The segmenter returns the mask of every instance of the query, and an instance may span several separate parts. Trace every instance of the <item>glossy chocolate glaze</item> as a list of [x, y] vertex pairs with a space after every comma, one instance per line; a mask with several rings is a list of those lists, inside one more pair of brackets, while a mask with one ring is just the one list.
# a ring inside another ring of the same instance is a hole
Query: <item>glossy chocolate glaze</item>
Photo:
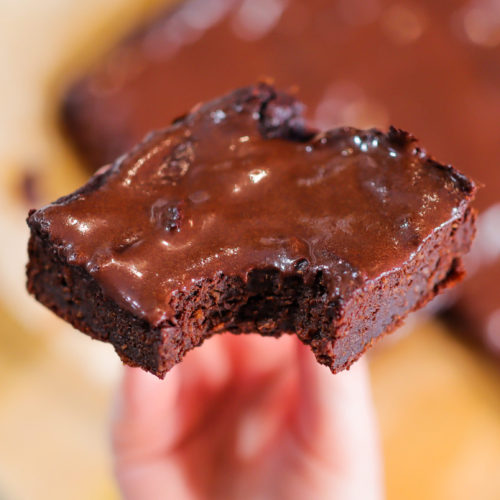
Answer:
[[305, 129], [300, 118], [300, 105], [287, 95], [277, 93], [266, 84], [243, 89], [194, 110], [168, 129], [151, 135], [146, 141], [94, 179], [84, 189], [36, 212], [29, 221], [49, 234], [69, 263], [85, 267], [113, 299], [156, 326], [168, 318], [171, 293], [187, 289], [200, 280], [220, 274], [245, 277], [253, 268], [273, 268], [285, 272], [322, 272], [327, 277], [329, 295], [345, 299], [365, 282], [397, 268], [412, 258], [424, 240], [442, 225], [461, 218], [474, 188], [461, 174], [428, 158], [409, 134], [393, 129], [386, 135], [375, 130], [337, 129], [322, 133]]
[[[453, 164], [485, 185], [478, 195], [476, 206], [482, 211], [500, 201], [500, 2], [496, 0], [430, 0], [394, 2], [390, 0], [187, 0], [163, 14], [113, 49], [88, 75], [71, 89], [65, 107], [66, 124], [85, 157], [96, 167], [109, 161], [138, 141], [150, 130], [162, 127], [195, 102], [204, 100], [263, 76], [273, 77], [280, 86], [298, 85], [304, 101], [308, 103], [308, 118], [322, 128], [347, 125], [365, 128], [375, 126], [385, 129], [391, 122], [415, 133], [437, 157]], [[467, 293], [467, 281], [462, 287], [467, 298], [459, 303], [460, 310], [474, 319], [478, 335], [490, 335], [483, 325], [491, 324], [500, 307], [500, 289], [495, 277], [500, 268], [498, 256], [488, 260], [488, 271], [472, 274], [484, 258], [476, 257], [469, 267], [471, 290]], [[487, 291], [489, 308], [475, 292], [478, 288]], [[487, 242], [479, 228], [477, 240]]]
[[411, 131], [439, 158], [453, 165], [487, 185], [478, 194], [479, 209], [483, 209], [500, 198], [500, 142], [497, 137], [500, 123], [500, 35], [495, 43], [496, 27], [500, 31], [500, 5], [496, 0], [422, 1], [397, 3], [385, 0], [188, 0], [174, 7], [119, 45], [70, 91], [66, 106], [67, 120], [80, 130], [72, 130], [96, 167], [113, 161], [150, 131], [164, 127], [197, 102], [205, 101], [263, 77], [271, 77], [279, 87], [298, 86], [303, 101], [307, 103], [307, 118], [321, 129], [343, 126], [387, 128], [391, 123]]

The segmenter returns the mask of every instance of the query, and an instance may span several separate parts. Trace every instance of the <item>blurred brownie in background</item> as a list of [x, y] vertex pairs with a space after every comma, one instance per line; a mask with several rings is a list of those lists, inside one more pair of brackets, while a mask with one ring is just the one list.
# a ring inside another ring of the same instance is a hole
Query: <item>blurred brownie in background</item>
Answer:
[[500, 2], [488, 0], [445, 1], [329, 0], [189, 0], [168, 9], [110, 51], [87, 75], [72, 86], [65, 97], [62, 114], [65, 129], [91, 169], [107, 163], [139, 140], [150, 130], [163, 127], [195, 102], [209, 99], [230, 89], [265, 76], [271, 77], [282, 87], [299, 85], [301, 97], [309, 104], [308, 117], [314, 125], [324, 128], [347, 125], [363, 128], [375, 126], [384, 128], [391, 123], [412, 131], [440, 158], [451, 163], [486, 186], [478, 194], [476, 206], [487, 215], [496, 238], [488, 231], [478, 230], [478, 246], [487, 251], [477, 251], [469, 266], [469, 279], [463, 285], [453, 308], [468, 333], [485, 346], [500, 345], [500, 254], [500, 139]]

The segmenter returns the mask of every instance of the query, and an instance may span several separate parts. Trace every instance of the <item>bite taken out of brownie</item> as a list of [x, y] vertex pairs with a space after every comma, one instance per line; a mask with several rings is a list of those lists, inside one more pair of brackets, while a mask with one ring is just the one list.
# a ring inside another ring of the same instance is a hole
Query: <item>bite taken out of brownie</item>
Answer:
[[101, 170], [81, 189], [29, 214], [28, 290], [44, 305], [88, 335], [111, 343], [126, 364], [139, 366], [161, 377], [189, 351], [217, 332], [254, 333], [270, 336], [295, 334], [312, 349], [318, 361], [336, 372], [348, 367], [378, 338], [397, 327], [409, 312], [420, 307], [462, 276], [461, 256], [468, 251], [474, 235], [474, 213], [469, 206], [475, 191], [473, 183], [450, 166], [441, 165], [427, 155], [411, 135], [393, 128], [387, 132], [343, 128], [321, 132], [306, 127], [301, 116], [303, 106], [293, 98], [263, 83], [243, 88], [194, 109], [163, 131], [155, 132], [112, 165]]

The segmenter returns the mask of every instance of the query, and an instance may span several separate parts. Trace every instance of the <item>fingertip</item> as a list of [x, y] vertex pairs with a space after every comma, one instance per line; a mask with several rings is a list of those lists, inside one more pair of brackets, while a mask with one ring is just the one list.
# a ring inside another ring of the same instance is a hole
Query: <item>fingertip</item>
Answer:
[[[300, 340], [296, 345], [296, 358], [298, 379], [298, 383], [301, 397], [308, 399], [314, 398], [318, 388], [318, 381], [326, 377], [328, 382], [328, 377], [332, 375], [330, 370], [326, 367], [319, 364], [310, 346], [305, 344]], [[313, 400], [308, 403], [312, 404]]]
[[252, 377], [273, 371], [281, 367], [286, 367], [294, 357], [294, 353], [296, 340], [295, 335], [291, 335], [285, 334], [278, 338], [254, 334], [228, 335], [225, 341], [225, 347], [229, 355], [232, 365], [233, 372], [239, 376], [244, 378], [248, 376]]
[[178, 388], [178, 374], [175, 367], [167, 373], [163, 380], [150, 373], [145, 371], [140, 368], [125, 366], [123, 372], [121, 384], [118, 394], [119, 396], [119, 415], [135, 418], [148, 411], [158, 403], [172, 403], [177, 394]]
[[303, 375], [308, 375], [312, 365], [316, 363], [315, 357], [310, 346], [304, 343], [303, 341], [299, 340], [296, 344], [296, 351], [298, 366], [301, 370], [307, 370]]
[[163, 381], [153, 375], [138, 368], [124, 367], [122, 381], [115, 398], [115, 402], [111, 418], [112, 445], [119, 456], [133, 456], [148, 452], [161, 446], [165, 447], [172, 441], [173, 437], [169, 430], [175, 427], [167, 423], [175, 417], [179, 388], [178, 375], [175, 368], [168, 373]]
[[231, 377], [231, 361], [225, 345], [225, 336], [219, 334], [205, 340], [202, 345], [188, 352], [182, 362], [182, 381], [188, 385], [200, 385], [200, 382], [205, 390], [216, 391], [223, 387]]
[[357, 427], [373, 428], [372, 423], [375, 419], [371, 395], [369, 372], [366, 360], [362, 359], [355, 363], [347, 370], [333, 374], [329, 368], [318, 363], [314, 356], [306, 346], [298, 346], [297, 351], [299, 399], [297, 411], [297, 422], [299, 432], [306, 437], [319, 429], [326, 435], [336, 435], [337, 440], [342, 434], [347, 435], [357, 434]]
[[329, 367], [322, 364], [317, 360], [310, 347], [301, 342], [297, 344], [297, 363], [299, 375], [299, 383], [303, 389], [306, 389], [305, 394], [315, 398], [315, 402], [318, 403], [325, 397], [333, 392], [338, 393], [353, 392], [354, 387], [356, 387], [355, 393], [360, 389], [366, 391], [369, 386], [369, 372], [367, 363], [365, 358], [361, 358], [346, 369], [334, 374]]

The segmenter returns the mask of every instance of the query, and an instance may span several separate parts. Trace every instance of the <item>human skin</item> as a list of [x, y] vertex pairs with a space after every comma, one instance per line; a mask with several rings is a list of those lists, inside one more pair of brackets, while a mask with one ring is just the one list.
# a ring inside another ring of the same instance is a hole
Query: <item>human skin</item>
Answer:
[[206, 341], [203, 347], [190, 352], [182, 362], [171, 370], [163, 381], [137, 368], [126, 367], [112, 424], [112, 438], [117, 479], [123, 497], [128, 500], [147, 500], [170, 499], [181, 500], [230, 499], [240, 500], [301, 499], [377, 500], [383, 497], [381, 462], [366, 360], [358, 361], [350, 370], [335, 375], [316, 362], [311, 352], [292, 335], [276, 339], [250, 335], [233, 336], [225, 333]]

